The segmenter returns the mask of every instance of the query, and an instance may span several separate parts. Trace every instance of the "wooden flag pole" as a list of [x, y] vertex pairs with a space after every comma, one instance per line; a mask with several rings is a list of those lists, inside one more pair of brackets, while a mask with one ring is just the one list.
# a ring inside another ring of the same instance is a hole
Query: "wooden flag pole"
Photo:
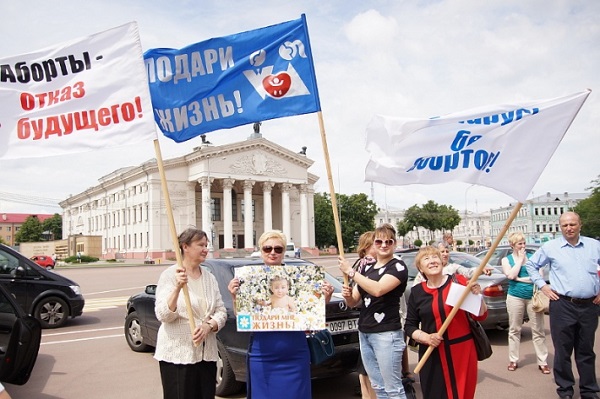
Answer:
[[[522, 206], [522, 202], [518, 202], [507, 220], [492, 244], [486, 255], [479, 266], [475, 271], [467, 286], [467, 289], [464, 290], [455, 306], [453, 308], [440, 328], [438, 334], [442, 336], [458, 311], [460, 307], [468, 295], [473, 284], [475, 284], [477, 280], [482, 273], [493, 253], [508, 230], [513, 221], [516, 217]], [[434, 349], [434, 347], [429, 346], [423, 356], [419, 361], [415, 369], [415, 373], [419, 373], [424, 364]]]
[[[333, 214], [334, 218], [334, 222], [339, 253], [340, 257], [344, 258], [344, 249], [338, 210], [337, 200], [333, 180], [331, 168], [328, 148], [322, 113], [322, 111], [318, 111], [318, 117], [323, 149], [328, 180]], [[344, 285], [348, 286], [348, 276], [344, 274]]]
[[[158, 168], [161, 180], [161, 185], [165, 202], [170, 232], [176, 257], [176, 261], [179, 266], [182, 266], [182, 257], [179, 245], [178, 238], [175, 226], [173, 213], [169, 195], [165, 171], [158, 138], [154, 140], [154, 145]], [[182, 288], [191, 331], [193, 336], [193, 334], [196, 328], [196, 324], [194, 318], [187, 284], [184, 284]]]

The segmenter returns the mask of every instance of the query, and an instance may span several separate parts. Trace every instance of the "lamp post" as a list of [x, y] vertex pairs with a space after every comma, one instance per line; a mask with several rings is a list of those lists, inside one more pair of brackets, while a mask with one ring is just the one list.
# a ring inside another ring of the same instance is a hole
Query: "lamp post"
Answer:
[[472, 184], [465, 191], [465, 224], [466, 232], [465, 230], [466, 235], [465, 252], [469, 253], [469, 247], [470, 231], [468, 221], [468, 211], [467, 209], [468, 205], [467, 198], [467, 194], [469, 190], [470, 189], [476, 185]]

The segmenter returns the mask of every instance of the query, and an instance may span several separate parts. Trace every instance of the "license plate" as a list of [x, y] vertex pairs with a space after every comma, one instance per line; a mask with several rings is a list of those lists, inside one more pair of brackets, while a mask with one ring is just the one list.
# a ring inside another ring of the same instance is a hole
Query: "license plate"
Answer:
[[357, 331], [358, 327], [358, 318], [353, 319], [349, 319], [326, 322], [326, 326], [329, 330], [331, 334], [339, 334], [348, 332]]

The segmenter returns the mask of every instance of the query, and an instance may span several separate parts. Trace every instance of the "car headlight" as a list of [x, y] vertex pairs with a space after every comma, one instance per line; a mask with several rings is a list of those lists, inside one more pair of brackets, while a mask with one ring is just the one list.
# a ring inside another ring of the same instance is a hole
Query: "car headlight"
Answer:
[[76, 295], [81, 295], [81, 291], [80, 286], [76, 285], [72, 285], [70, 286], [69, 286]]

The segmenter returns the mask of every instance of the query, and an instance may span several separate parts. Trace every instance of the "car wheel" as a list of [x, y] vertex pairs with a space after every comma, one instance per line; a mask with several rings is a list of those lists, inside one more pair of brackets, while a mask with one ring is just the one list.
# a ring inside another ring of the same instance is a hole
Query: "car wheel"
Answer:
[[124, 330], [127, 343], [131, 349], [136, 352], [145, 352], [149, 350], [150, 346], [144, 343], [144, 339], [142, 333], [139, 318], [135, 310], [127, 315], [125, 322], [125, 326]]
[[218, 347], [217, 374], [216, 381], [216, 396], [228, 396], [239, 392], [244, 388], [244, 383], [237, 381], [234, 373], [229, 362], [227, 352], [224, 345], [218, 339], [217, 343]]
[[49, 265], [47, 267], [46, 265], [46, 270], [50, 270], [54, 269], [54, 267]]
[[67, 303], [62, 299], [58, 297], [48, 297], [41, 300], [37, 305], [34, 312], [34, 317], [40, 321], [41, 327], [46, 329], [62, 327], [67, 322], [69, 315], [69, 309]]

